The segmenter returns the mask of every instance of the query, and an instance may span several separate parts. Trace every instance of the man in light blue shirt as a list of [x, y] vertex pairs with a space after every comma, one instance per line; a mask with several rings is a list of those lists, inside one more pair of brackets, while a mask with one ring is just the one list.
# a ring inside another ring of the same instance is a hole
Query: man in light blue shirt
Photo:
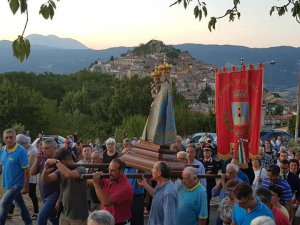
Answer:
[[206, 219], [208, 218], [207, 197], [206, 191], [199, 181], [197, 177], [198, 169], [191, 167], [186, 167], [182, 173], [182, 182], [178, 188], [179, 197], [178, 212], [178, 225], [206, 225]]
[[[198, 173], [199, 174], [205, 174], [205, 168], [201, 162], [197, 160], [196, 159], [196, 151], [194, 147], [190, 146], [189, 145], [186, 149], [188, 160], [188, 164], [191, 165], [197, 165], [199, 166]], [[205, 178], [201, 178], [200, 181], [204, 188], [206, 188], [206, 180]]]
[[21, 210], [21, 215], [22, 219], [26, 225], [33, 224], [28, 210], [24, 202], [22, 195], [28, 193], [29, 189], [29, 168], [28, 155], [25, 149], [20, 145], [16, 143], [16, 131], [12, 129], [8, 129], [3, 132], [3, 138], [6, 145], [1, 149], [0, 156], [0, 174], [2, 174], [2, 182], [3, 186], [6, 191], [2, 197], [0, 203], [0, 225], [4, 225], [8, 214], [8, 209], [10, 204], [14, 201]]
[[162, 161], [157, 161], [154, 165], [152, 169], [152, 175], [153, 179], [158, 183], [154, 190], [146, 181], [145, 179], [138, 179], [138, 184], [146, 189], [151, 196], [153, 196], [152, 204], [148, 221], [148, 225], [177, 225], [178, 200], [178, 193], [177, 189], [174, 184], [170, 180], [171, 172], [170, 168], [167, 163]]
[[250, 185], [243, 182], [241, 182], [235, 187], [234, 192], [235, 203], [232, 217], [232, 221], [231, 225], [250, 225], [251, 221], [256, 218], [260, 216], [267, 216], [273, 219], [274, 221], [274, 218], [271, 210], [257, 198], [256, 199], [253, 195], [253, 191]]

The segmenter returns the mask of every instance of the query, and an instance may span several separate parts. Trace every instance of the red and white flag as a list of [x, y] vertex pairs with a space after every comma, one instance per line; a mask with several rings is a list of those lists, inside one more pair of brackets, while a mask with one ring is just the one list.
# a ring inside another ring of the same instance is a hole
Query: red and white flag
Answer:
[[262, 94], [263, 66], [261, 63], [258, 69], [255, 69], [253, 65], [250, 65], [248, 70], [244, 65], [239, 72], [236, 67], [232, 67], [232, 71], [230, 73], [225, 67], [221, 71], [215, 70], [216, 90], [215, 94], [216, 110], [217, 133], [218, 141], [218, 155], [220, 159], [229, 159], [232, 151], [233, 153], [233, 157], [241, 164], [247, 163], [249, 158], [253, 158], [258, 156], [258, 151], [260, 140], [261, 111], [262, 107]]

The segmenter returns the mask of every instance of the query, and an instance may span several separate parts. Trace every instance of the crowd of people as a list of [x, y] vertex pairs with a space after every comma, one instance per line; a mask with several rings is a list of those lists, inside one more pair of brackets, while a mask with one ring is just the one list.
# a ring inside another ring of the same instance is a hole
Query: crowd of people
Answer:
[[[138, 178], [127, 178], [126, 174], [134, 174], [140, 172], [135, 168], [126, 167], [120, 156], [134, 150], [139, 141], [135, 139], [125, 138], [119, 150], [115, 138], [109, 138], [102, 144], [98, 138], [86, 144], [80, 143], [78, 137], [67, 136], [64, 148], [58, 148], [55, 139], [40, 139], [35, 146], [31, 146], [31, 139], [25, 134], [16, 134], [13, 129], [8, 129], [3, 132], [3, 145], [0, 154], [2, 181], [5, 192], [0, 201], [0, 225], [4, 224], [13, 214], [14, 205], [20, 208], [23, 222], [27, 225], [32, 224], [32, 220], [37, 220], [39, 225], [45, 225], [49, 222], [54, 225], [114, 225], [144, 225], [144, 215], [149, 212], [148, 225], [199, 225], [209, 224], [210, 204], [212, 197], [219, 197], [220, 203], [218, 209], [217, 225], [236, 225], [257, 224], [300, 225], [300, 181], [299, 172], [300, 152], [294, 152], [293, 148], [285, 146], [283, 142], [271, 140], [264, 141], [259, 149], [258, 158], [250, 161], [247, 169], [241, 168], [231, 159], [219, 161], [216, 156], [216, 145], [208, 135], [199, 139], [199, 143], [192, 143], [190, 138], [183, 140], [179, 135], [170, 149], [176, 150], [178, 161], [187, 165], [182, 172], [181, 177], [174, 180], [168, 162], [158, 160], [151, 169], [152, 179]], [[28, 193], [33, 205], [33, 212], [29, 212], [22, 195]], [[109, 164], [108, 168], [86, 168], [84, 164], [105, 163]], [[203, 178], [198, 178], [199, 174], [219, 174], [221, 179]], [[36, 189], [37, 185], [43, 204], [39, 206]], [[89, 178], [85, 174], [92, 174]]]

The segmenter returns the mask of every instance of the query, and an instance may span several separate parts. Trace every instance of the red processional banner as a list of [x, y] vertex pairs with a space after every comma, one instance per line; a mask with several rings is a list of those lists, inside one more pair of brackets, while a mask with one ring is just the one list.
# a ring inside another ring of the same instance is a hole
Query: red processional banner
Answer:
[[215, 95], [217, 132], [218, 155], [220, 159], [227, 159], [232, 156], [237, 162], [243, 166], [245, 166], [249, 158], [257, 158], [260, 140], [261, 113], [262, 107], [262, 94], [263, 66], [261, 63], [258, 69], [255, 69], [253, 65], [250, 65], [248, 70], [246, 66], [242, 66], [241, 71], [237, 71], [237, 67], [232, 67], [232, 71], [228, 72], [226, 68], [223, 68], [222, 71], [217, 70], [215, 71], [216, 89]]

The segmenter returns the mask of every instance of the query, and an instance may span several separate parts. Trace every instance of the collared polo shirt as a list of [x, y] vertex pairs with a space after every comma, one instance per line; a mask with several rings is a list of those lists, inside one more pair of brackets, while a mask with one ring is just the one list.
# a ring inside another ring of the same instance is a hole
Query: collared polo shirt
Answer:
[[273, 219], [274, 221], [274, 217], [273, 214], [270, 209], [257, 198], [256, 197], [257, 203], [257, 204], [255, 208], [251, 211], [248, 213], [246, 210], [246, 209], [239, 207], [240, 206], [236, 203], [235, 203], [233, 212], [232, 219], [237, 225], [250, 225], [251, 221], [257, 217], [262, 216], [267, 216]]
[[[279, 186], [281, 189], [283, 193], [283, 194], [280, 199], [280, 203], [284, 205], [286, 201], [291, 201], [293, 196], [292, 193], [291, 189], [287, 181], [282, 179], [278, 179], [275, 184]], [[268, 189], [270, 185], [270, 181], [268, 177], [264, 178], [262, 183], [262, 187]]]
[[114, 217], [115, 221], [116, 224], [128, 220], [130, 220], [132, 216], [131, 213], [131, 205], [133, 198], [133, 192], [134, 192], [132, 187], [126, 176], [124, 175], [117, 181], [119, 182], [113, 182], [109, 179], [104, 179], [102, 188], [105, 195], [107, 195], [112, 199], [118, 203], [114, 204], [115, 205], [104, 206], [102, 203], [100, 209], [106, 210], [110, 212]]
[[14, 186], [17, 187], [23, 187], [24, 185], [24, 169], [29, 168], [28, 155], [25, 149], [21, 146], [17, 144], [16, 144], [12, 150], [7, 152], [6, 147], [6, 146], [2, 147], [0, 155], [0, 163], [2, 166], [2, 171], [3, 187], [8, 190], [9, 189]]
[[196, 186], [191, 189], [187, 189], [183, 184], [180, 185], [178, 189], [179, 202], [178, 207], [178, 225], [198, 225], [200, 219], [206, 219], [208, 216], [207, 201], [207, 197], [206, 190], [199, 182]]

